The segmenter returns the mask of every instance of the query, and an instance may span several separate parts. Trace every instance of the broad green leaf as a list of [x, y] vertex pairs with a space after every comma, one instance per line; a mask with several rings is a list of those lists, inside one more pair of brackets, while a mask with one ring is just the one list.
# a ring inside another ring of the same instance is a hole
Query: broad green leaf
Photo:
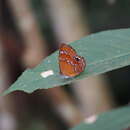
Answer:
[[[62, 78], [59, 73], [58, 56], [58, 51], [47, 57], [41, 64], [36, 67], [32, 69], [27, 69], [13, 85], [7, 90], [6, 90], [4, 94], [7, 94], [14, 91], [18, 90], [22, 90], [26, 92], [30, 93], [38, 89], [46, 89], [71, 83], [73, 81], [85, 78], [89, 76], [95, 75], [103, 73], [119, 68], [126, 66], [130, 64], [130, 29], [118, 29], [120, 30], [116, 30], [104, 31], [99, 33], [93, 34], [79, 40], [75, 41], [72, 43], [70, 43], [76, 50], [78, 54], [82, 56], [86, 59], [87, 63], [87, 65], [85, 71], [75, 78], [65, 79]], [[46, 78], [41, 77], [41, 72], [47, 71], [49, 70], [53, 70], [54, 74], [55, 75], [51, 75]]]
[[80, 124], [77, 126], [71, 129], [72, 130], [124, 130], [130, 126], [130, 106], [122, 108], [116, 110], [110, 111], [112, 112], [107, 112], [100, 115], [97, 115], [96, 119], [93, 123], [89, 123], [85, 121]]

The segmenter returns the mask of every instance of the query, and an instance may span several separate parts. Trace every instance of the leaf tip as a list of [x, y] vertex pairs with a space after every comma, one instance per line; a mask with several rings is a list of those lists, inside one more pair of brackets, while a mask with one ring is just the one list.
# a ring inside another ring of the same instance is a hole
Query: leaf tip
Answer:
[[4, 91], [5, 92], [0, 93], [0, 96], [5, 96], [9, 94], [10, 92], [8, 89]]

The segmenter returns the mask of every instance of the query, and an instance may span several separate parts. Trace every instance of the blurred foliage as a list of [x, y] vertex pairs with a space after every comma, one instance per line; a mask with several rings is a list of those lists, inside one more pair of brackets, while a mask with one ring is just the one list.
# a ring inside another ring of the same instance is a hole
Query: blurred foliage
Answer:
[[70, 129], [73, 130], [125, 130], [126, 127], [127, 129], [129, 125], [130, 127], [130, 106], [122, 108], [116, 110], [110, 111], [112, 112], [107, 112], [99, 115], [95, 115], [95, 120], [92, 121], [94, 122], [89, 123], [89, 120], [88, 122], [86, 121], [85, 123], [85, 121], [79, 125], [74, 128]]
[[84, 11], [84, 15], [86, 15], [86, 21], [89, 21], [89, 25], [91, 30], [89, 31], [94, 32], [105, 30], [108, 29], [115, 29], [119, 28], [130, 27], [130, 17], [129, 13], [130, 11], [129, 4], [130, 6], [130, 1], [128, 0], [123, 1], [121, 0], [97, 0], [99, 1], [92, 0], [88, 0], [86, 1], [82, 0], [80, 1], [81, 3]]

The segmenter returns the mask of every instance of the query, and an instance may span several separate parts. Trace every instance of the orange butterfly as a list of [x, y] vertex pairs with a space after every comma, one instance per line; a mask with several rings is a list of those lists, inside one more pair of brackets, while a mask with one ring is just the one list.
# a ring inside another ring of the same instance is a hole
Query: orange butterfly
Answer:
[[62, 43], [59, 49], [59, 66], [61, 75], [64, 75], [66, 77], [73, 77], [78, 75], [82, 72], [83, 72], [86, 66], [86, 63], [84, 58], [80, 56], [78, 56], [75, 50], [69, 45]]

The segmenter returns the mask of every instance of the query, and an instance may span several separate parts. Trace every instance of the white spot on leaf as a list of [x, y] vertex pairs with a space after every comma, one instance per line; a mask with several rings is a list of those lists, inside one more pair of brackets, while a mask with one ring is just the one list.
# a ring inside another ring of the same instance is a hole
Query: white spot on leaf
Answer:
[[85, 123], [90, 124], [94, 123], [97, 119], [97, 115], [93, 115], [89, 117], [84, 120]]
[[45, 71], [41, 73], [41, 75], [43, 78], [47, 78], [49, 76], [54, 75], [54, 74], [53, 70], [47, 70], [49, 71]]

